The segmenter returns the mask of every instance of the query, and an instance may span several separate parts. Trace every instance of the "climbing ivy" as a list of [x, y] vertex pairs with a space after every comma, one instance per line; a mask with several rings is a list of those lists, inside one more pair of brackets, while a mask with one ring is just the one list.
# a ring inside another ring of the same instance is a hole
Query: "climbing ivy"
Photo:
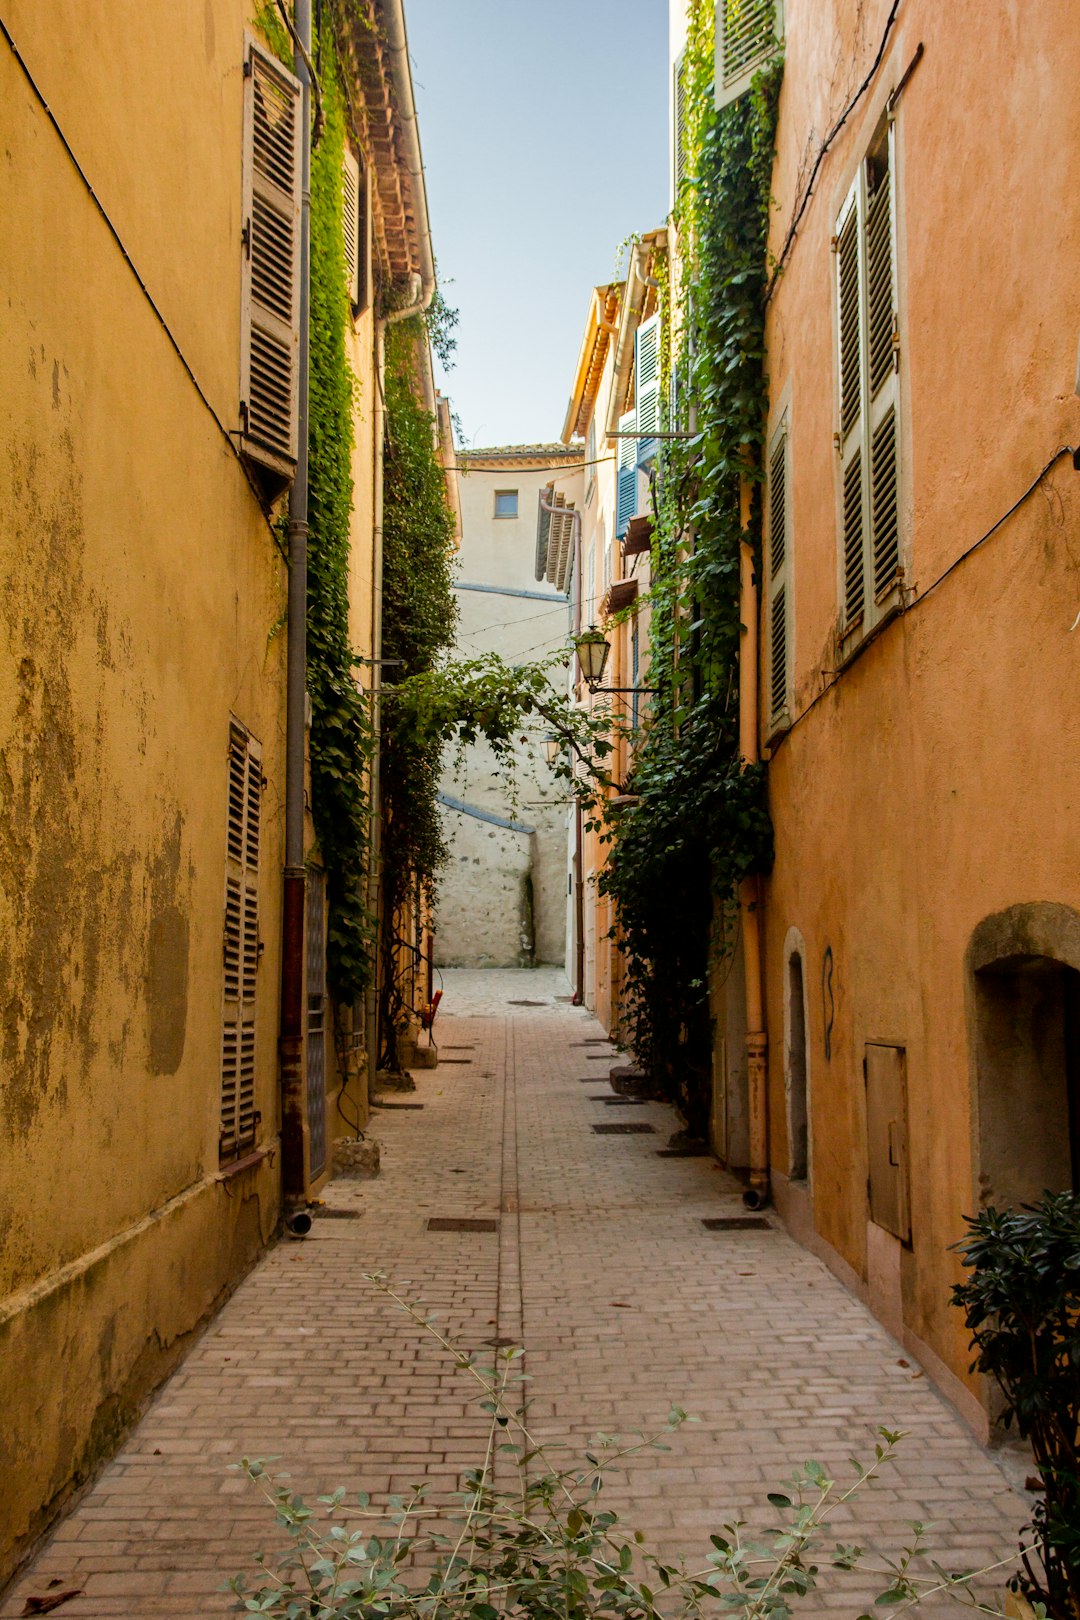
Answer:
[[[711, 1097], [712, 1027], [708, 970], [732, 932], [722, 919], [745, 876], [768, 868], [772, 847], [762, 768], [741, 761], [738, 742], [738, 659], [740, 636], [741, 483], [759, 485], [767, 399], [763, 303], [772, 160], [781, 65], [776, 62], [759, 75], [750, 93], [718, 112], [713, 106], [713, 3], [692, 0], [684, 65], [687, 142], [685, 170], [673, 218], [678, 230], [677, 333], [661, 359], [670, 426], [695, 430], [661, 451], [654, 489], [657, 528], [652, 553], [650, 683], [658, 689], [632, 774], [636, 803], [606, 824], [611, 847], [599, 888], [616, 901], [618, 934], [626, 959], [624, 1029], [641, 1065], [681, 1109], [693, 1134], [707, 1135]], [[760, 511], [756, 498], [750, 512], [750, 542], [760, 551]]]

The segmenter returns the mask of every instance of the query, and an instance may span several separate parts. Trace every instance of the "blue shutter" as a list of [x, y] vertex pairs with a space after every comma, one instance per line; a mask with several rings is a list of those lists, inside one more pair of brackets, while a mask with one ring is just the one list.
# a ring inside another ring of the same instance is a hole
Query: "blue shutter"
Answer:
[[635, 378], [636, 424], [639, 436], [637, 447], [637, 462], [641, 466], [655, 458], [659, 442], [655, 436], [660, 429], [660, 317], [657, 313], [640, 325], [635, 335]]
[[637, 441], [634, 436], [636, 425], [634, 410], [619, 418], [619, 432], [625, 436], [617, 439], [616, 537], [620, 539], [625, 533], [630, 520], [636, 514], [637, 456]]

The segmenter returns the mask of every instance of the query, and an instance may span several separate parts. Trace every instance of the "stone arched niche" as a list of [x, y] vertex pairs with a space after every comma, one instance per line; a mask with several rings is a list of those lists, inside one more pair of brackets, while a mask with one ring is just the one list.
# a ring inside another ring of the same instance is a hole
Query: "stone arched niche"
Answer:
[[968, 997], [973, 1065], [975, 1149], [980, 1202], [1013, 1207], [1036, 1200], [1043, 1194], [1080, 1187], [1080, 913], [1061, 903], [1041, 902], [1013, 906], [984, 920], [974, 931], [967, 952]]

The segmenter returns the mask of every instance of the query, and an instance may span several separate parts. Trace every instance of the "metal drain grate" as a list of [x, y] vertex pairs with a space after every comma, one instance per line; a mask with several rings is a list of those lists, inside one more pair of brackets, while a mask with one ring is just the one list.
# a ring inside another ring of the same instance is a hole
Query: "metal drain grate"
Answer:
[[645, 1100], [607, 1095], [597, 1095], [588, 1099], [613, 1107], [636, 1107], [645, 1105]]
[[314, 1218], [345, 1220], [358, 1220], [363, 1216], [361, 1211], [338, 1207], [316, 1207], [310, 1212]]
[[470, 1052], [475, 1050], [475, 1046], [470, 1044], [462, 1044], [458, 1045], [447, 1045], [442, 1049], [449, 1052]]
[[587, 1038], [579, 1042], [569, 1043], [574, 1047], [581, 1047], [601, 1045], [610, 1045], [609, 1041], [605, 1038], [601, 1037]]
[[525, 999], [509, 1000], [507, 1005], [525, 1007], [542, 1007], [549, 1004], [545, 1001], [541, 1001]]
[[386, 1102], [372, 1097], [370, 1107], [385, 1110], [416, 1110], [423, 1109], [425, 1104], [417, 1102]]
[[481, 1218], [430, 1217], [427, 1222], [427, 1230], [432, 1231], [455, 1232], [497, 1232], [499, 1223], [494, 1219]]
[[439, 1061], [440, 1065], [449, 1065], [453, 1064], [462, 1065], [467, 1065], [473, 1062], [473, 1059], [464, 1057], [440, 1057]]
[[748, 1216], [735, 1215], [709, 1218], [703, 1218], [701, 1224], [708, 1230], [716, 1231], [729, 1230], [775, 1230], [769, 1220], [762, 1216], [746, 1215]]
[[591, 1127], [594, 1133], [605, 1135], [628, 1134], [654, 1134], [654, 1128], [651, 1124], [639, 1122], [614, 1122], [610, 1123], [594, 1123]]

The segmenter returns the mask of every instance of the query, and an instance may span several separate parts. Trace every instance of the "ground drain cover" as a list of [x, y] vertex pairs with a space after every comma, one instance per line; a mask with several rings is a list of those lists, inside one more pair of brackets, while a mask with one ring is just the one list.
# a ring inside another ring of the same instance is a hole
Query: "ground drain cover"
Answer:
[[588, 1054], [588, 1060], [593, 1061], [610, 1061], [612, 1054], [609, 1052], [604, 1052], [600, 1053], [592, 1053]]
[[427, 1230], [432, 1231], [475, 1232], [497, 1232], [499, 1223], [494, 1219], [482, 1218], [430, 1217], [427, 1222]]
[[549, 1004], [545, 1001], [522, 999], [510, 1000], [507, 1004], [512, 1006], [531, 1007], [542, 1007]]
[[657, 1156], [677, 1159], [707, 1157], [711, 1156], [711, 1149], [703, 1144], [693, 1146], [661, 1149], [657, 1151]]
[[601, 1037], [596, 1037], [592, 1038], [585, 1038], [584, 1040], [570, 1044], [576, 1047], [580, 1047], [598, 1045], [609, 1045], [607, 1038]]
[[440, 1057], [440, 1064], [448, 1065], [450, 1064], [467, 1065], [475, 1060], [465, 1057]]
[[418, 1102], [387, 1102], [373, 1098], [370, 1105], [374, 1108], [388, 1110], [420, 1110], [426, 1105]]
[[449, 1052], [470, 1052], [476, 1049], [473, 1045], [465, 1044], [460, 1045], [447, 1045], [442, 1049]]
[[774, 1230], [769, 1220], [762, 1216], [745, 1216], [736, 1215], [708, 1218], [703, 1218], [702, 1225], [708, 1230], [742, 1230], [757, 1229]]
[[605, 1135], [626, 1134], [654, 1134], [654, 1128], [651, 1124], [638, 1122], [615, 1122], [611, 1123], [592, 1124], [593, 1133]]
[[360, 1219], [362, 1215], [361, 1211], [337, 1207], [318, 1207], [310, 1211], [314, 1217], [324, 1219], [355, 1220]]
[[579, 1077], [577, 1084], [603, 1084], [603, 1077], [596, 1075], [589, 1075], [591, 1076]]

